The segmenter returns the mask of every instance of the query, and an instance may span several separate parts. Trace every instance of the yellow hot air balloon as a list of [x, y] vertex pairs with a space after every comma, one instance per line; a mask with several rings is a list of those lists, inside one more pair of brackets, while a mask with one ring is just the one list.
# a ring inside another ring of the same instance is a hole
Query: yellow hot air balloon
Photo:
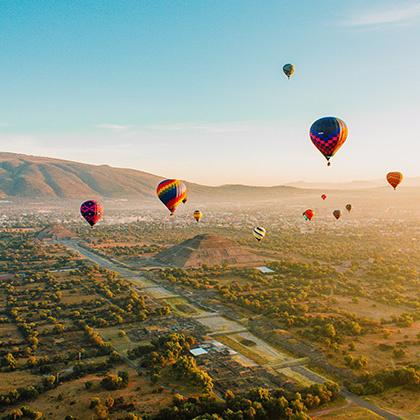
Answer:
[[265, 236], [266, 235], [266, 231], [265, 228], [256, 226], [253, 230], [253, 236], [258, 240], [256, 241], [261, 241]]
[[201, 219], [203, 215], [201, 211], [200, 210], [196, 210], [195, 212], [194, 210], [193, 216], [197, 223], [198, 222], [201, 220]]

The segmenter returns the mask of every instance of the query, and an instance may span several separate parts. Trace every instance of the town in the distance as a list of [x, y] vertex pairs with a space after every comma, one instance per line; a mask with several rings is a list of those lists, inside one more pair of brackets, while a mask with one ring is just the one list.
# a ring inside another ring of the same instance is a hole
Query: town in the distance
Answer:
[[[189, 196], [172, 217], [156, 196], [156, 187], [164, 178], [139, 171], [0, 152], [0, 418], [9, 419], [290, 419], [415, 419], [418, 412], [420, 378], [419, 361], [420, 178], [407, 178], [395, 192], [383, 178], [363, 183], [253, 187], [234, 185], [211, 187], [185, 182]], [[87, 199], [99, 201], [105, 213], [92, 229], [79, 213], [80, 204]], [[340, 208], [339, 219], [332, 213]]]

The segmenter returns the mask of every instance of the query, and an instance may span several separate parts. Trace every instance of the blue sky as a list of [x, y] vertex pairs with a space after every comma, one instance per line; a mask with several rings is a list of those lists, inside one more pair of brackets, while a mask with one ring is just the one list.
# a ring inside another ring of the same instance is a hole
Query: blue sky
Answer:
[[[0, 4], [0, 150], [64, 158], [92, 163], [130, 167], [158, 174], [210, 184], [241, 183], [270, 185], [299, 180], [326, 181], [381, 178], [387, 170], [401, 170], [408, 176], [420, 176], [420, 53], [420, 0], [320, 1], [245, 0], [97, 1], [2, 0]], [[314, 120], [327, 115], [342, 117], [349, 127], [349, 138], [327, 169], [323, 158], [310, 142], [307, 131]], [[280, 71], [286, 61], [296, 64], [296, 74], [289, 82]]]

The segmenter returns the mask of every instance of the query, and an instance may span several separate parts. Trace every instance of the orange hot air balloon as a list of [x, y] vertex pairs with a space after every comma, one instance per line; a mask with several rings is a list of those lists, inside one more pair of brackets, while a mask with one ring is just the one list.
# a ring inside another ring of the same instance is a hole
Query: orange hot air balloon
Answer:
[[341, 216], [341, 210], [334, 210], [333, 213], [334, 217], [338, 220]]
[[325, 201], [327, 197], [327, 195], [326, 194], [322, 194], [321, 196], [322, 200], [324, 200]]
[[304, 212], [303, 211], [303, 215], [305, 219], [306, 220], [308, 220], [311, 221], [315, 214], [313, 210], [312, 209], [308, 209]]
[[196, 210], [195, 212], [194, 210], [193, 216], [197, 223], [198, 222], [201, 220], [201, 219], [203, 215], [201, 211], [200, 210]]
[[396, 190], [397, 186], [402, 182], [403, 178], [403, 174], [400, 172], [389, 172], [386, 177], [389, 184]]

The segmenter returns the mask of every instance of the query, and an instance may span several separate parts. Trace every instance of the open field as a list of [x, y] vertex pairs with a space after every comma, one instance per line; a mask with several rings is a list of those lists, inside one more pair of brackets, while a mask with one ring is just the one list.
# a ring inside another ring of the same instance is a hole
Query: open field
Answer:
[[[126, 406], [120, 410], [116, 409], [110, 411], [109, 418], [114, 419], [118, 419], [125, 413], [130, 412], [142, 414], [152, 414], [157, 412], [161, 407], [169, 404], [172, 398], [171, 392], [162, 389], [162, 392], [156, 392], [158, 388], [150, 383], [146, 378], [138, 376], [132, 369], [127, 369], [130, 379], [127, 388], [120, 390], [110, 392], [101, 388], [100, 383], [103, 377], [95, 375], [88, 375], [83, 378], [65, 384], [44, 394], [33, 403], [27, 404], [44, 413], [46, 418], [55, 419], [64, 419], [68, 414], [81, 419], [96, 418], [95, 410], [89, 408], [92, 398], [99, 398], [103, 403], [111, 396], [114, 401], [122, 397]], [[90, 381], [93, 386], [88, 390], [86, 390], [85, 383]]]

